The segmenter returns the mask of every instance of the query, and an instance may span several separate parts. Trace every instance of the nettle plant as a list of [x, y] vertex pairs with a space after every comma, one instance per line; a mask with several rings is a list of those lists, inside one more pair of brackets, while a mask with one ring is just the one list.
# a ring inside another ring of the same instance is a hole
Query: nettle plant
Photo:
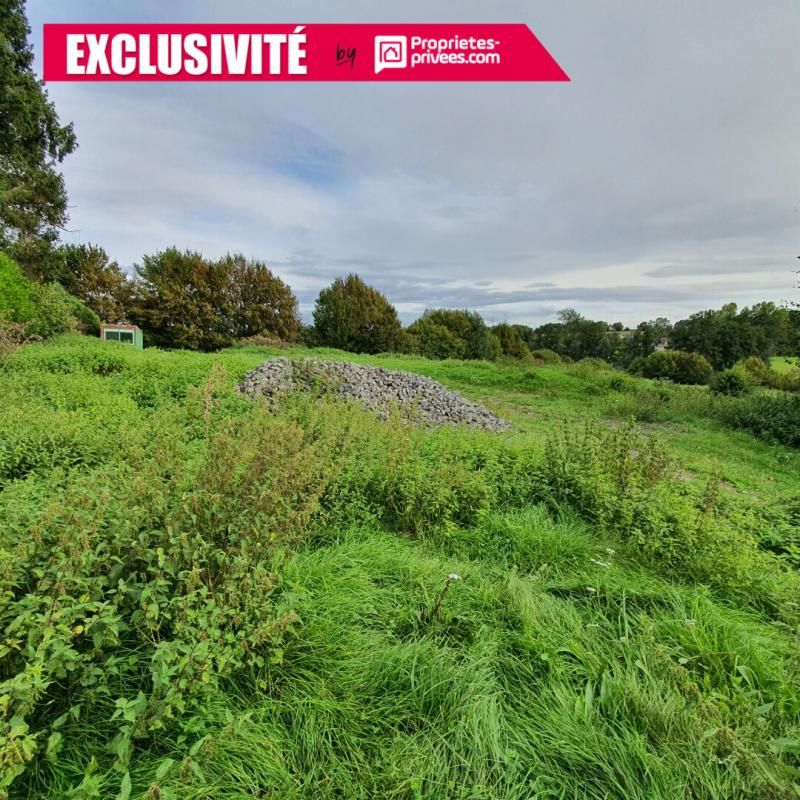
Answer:
[[220, 415], [214, 384], [207, 386], [183, 408], [165, 409], [151, 421], [158, 429], [149, 449], [127, 454], [130, 459], [52, 481], [47, 500], [35, 514], [20, 506], [2, 538], [0, 623], [4, 633], [0, 653], [0, 797], [39, 755], [45, 764], [73, 746], [69, 730], [91, 725], [108, 740], [114, 769], [125, 781], [135, 741], [165, 727], [180, 725], [183, 713], [201, 702], [202, 692], [239, 669], [281, 661], [281, 642], [297, 620], [281, 583], [281, 565], [312, 528], [321, 495], [335, 472], [333, 434], [324, 425], [305, 429], [291, 419], [276, 418], [259, 406], [235, 420]]
[[691, 488], [681, 481], [663, 443], [656, 437], [641, 437], [630, 423], [616, 430], [605, 430], [591, 424], [582, 432], [566, 429], [547, 438], [544, 477], [547, 492], [558, 506], [569, 508], [630, 545], [632, 553], [666, 576], [682, 575], [714, 587], [722, 594], [761, 606], [771, 614], [791, 620], [796, 615], [794, 598], [799, 586], [795, 575], [785, 572], [758, 548], [757, 524], [722, 498], [719, 477], [712, 474], [701, 490]]

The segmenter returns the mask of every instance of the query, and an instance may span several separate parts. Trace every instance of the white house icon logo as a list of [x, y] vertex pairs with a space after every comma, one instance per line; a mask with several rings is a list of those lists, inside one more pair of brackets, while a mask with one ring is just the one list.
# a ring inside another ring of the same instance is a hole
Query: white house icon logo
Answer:
[[394, 36], [375, 36], [375, 74], [380, 73], [383, 69], [390, 68], [405, 68], [407, 65], [407, 37], [396, 35]]

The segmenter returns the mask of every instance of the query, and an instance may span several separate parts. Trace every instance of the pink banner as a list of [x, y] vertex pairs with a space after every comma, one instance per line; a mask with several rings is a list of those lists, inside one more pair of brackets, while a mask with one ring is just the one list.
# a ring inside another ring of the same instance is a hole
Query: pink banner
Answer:
[[526, 24], [319, 24], [297, 25], [241, 24], [45, 24], [44, 29], [44, 80], [49, 81], [569, 81], [568, 77]]

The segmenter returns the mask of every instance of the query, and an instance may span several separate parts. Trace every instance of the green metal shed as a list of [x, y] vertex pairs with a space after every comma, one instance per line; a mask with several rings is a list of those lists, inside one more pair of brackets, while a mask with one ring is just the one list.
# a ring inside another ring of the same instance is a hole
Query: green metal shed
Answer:
[[139, 349], [143, 349], [143, 332], [138, 326], [121, 324], [115, 325], [106, 325], [104, 324], [100, 326], [100, 338], [106, 341], [115, 341], [131, 345]]

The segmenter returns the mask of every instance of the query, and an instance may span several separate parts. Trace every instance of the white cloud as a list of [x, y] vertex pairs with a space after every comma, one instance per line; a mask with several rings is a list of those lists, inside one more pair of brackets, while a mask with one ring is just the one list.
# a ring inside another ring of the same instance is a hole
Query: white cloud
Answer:
[[[575, 305], [587, 314], [633, 322], [660, 314], [676, 317], [732, 299], [745, 303], [791, 295], [800, 209], [796, 180], [800, 167], [800, 107], [795, 100], [800, 71], [796, 47], [800, 8], [793, 0], [775, 0], [767, 13], [745, 0], [659, 6], [628, 0], [559, 2], [411, 2], [378, 10], [365, 0], [336, 6], [316, 0], [261, 2], [175, 2], [166, 6], [153, 0], [137, 5], [136, 16], [153, 21], [507, 21], [526, 21], [571, 75], [571, 84], [419, 84], [196, 85], [54, 84], [49, 88], [61, 116], [75, 121], [81, 147], [65, 164], [76, 239], [98, 241], [125, 265], [169, 243], [217, 254], [235, 249], [272, 263], [307, 302], [334, 275], [355, 269], [379, 286], [409, 314], [438, 302], [475, 306], [491, 317], [537, 322], [564, 305]], [[131, 6], [118, 0], [29, 1], [28, 11], [36, 28], [44, 21], [131, 20]], [[519, 302], [496, 304], [497, 292], [518, 294]], [[531, 292], [530, 283], [554, 283]]]

